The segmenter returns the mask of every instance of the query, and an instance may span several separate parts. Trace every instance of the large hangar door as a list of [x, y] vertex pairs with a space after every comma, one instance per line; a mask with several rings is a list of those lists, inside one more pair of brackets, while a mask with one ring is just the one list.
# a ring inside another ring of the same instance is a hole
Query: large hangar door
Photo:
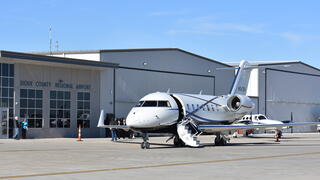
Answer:
[[151, 71], [131, 69], [125, 69], [121, 68], [116, 70], [115, 77], [115, 108], [116, 118], [125, 117], [133, 106], [144, 96], [149, 93], [156, 92], [167, 92], [168, 88], [173, 93], [199, 93], [202, 89], [202, 94], [206, 94], [213, 95], [215, 87], [214, 86], [215, 80], [213, 76], [200, 76], [188, 74], [182, 74], [165, 72]]
[[[320, 116], [320, 97], [319, 93], [320, 85], [320, 76], [316, 75], [304, 74], [300, 73], [283, 71], [279, 70], [274, 70], [266, 69], [266, 113], [270, 118], [282, 120], [290, 120], [291, 112], [293, 113], [293, 122], [305, 122], [318, 121], [318, 117]], [[317, 130], [315, 126], [305, 126], [301, 127], [295, 127], [293, 132], [308, 132]]]

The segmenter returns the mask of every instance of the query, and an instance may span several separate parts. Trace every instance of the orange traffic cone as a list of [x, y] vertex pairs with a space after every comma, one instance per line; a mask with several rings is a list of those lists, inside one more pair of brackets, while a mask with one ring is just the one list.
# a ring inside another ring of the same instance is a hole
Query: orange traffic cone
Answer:
[[78, 136], [77, 141], [82, 141], [81, 136], [81, 125], [79, 125], [78, 130]]

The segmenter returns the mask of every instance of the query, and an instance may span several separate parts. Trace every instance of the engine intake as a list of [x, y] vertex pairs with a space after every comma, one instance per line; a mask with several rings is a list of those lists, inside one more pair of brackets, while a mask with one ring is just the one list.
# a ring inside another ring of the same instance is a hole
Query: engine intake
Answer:
[[241, 105], [241, 99], [237, 96], [231, 96], [228, 100], [227, 104], [229, 109], [233, 111], [238, 111], [240, 109]]

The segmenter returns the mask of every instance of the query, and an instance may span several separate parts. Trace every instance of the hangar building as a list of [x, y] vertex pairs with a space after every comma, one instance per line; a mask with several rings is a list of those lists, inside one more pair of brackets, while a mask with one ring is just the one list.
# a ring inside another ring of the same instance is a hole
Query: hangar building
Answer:
[[82, 133], [83, 137], [105, 137], [105, 130], [96, 128], [99, 117], [100, 110], [104, 109], [109, 115], [118, 118], [124, 118], [132, 107], [137, 103], [139, 99], [148, 93], [159, 91], [163, 91], [191, 93], [199, 93], [201, 90], [203, 94], [219, 95], [228, 93], [234, 77], [234, 71], [216, 71], [216, 68], [229, 67], [229, 65], [176, 48], [165, 48], [161, 49], [137, 49], [115, 50], [73, 51], [34, 53], [30, 54], [6, 51], [0, 51], [0, 100], [1, 104], [0, 113], [1, 120], [0, 133], [0, 138], [7, 138], [12, 136], [13, 130], [13, 116], [27, 117], [29, 122], [28, 138], [61, 137], [76, 137], [78, 124], [84, 127]]
[[[261, 66], [261, 68], [252, 70], [248, 87], [247, 94], [249, 96], [255, 101], [256, 109], [252, 112], [264, 114], [271, 119], [284, 120], [296, 122], [312, 122], [317, 121], [320, 116], [320, 98], [319, 94], [320, 82], [320, 70], [300, 61], [284, 61], [272, 62], [250, 62], [251, 65]], [[293, 132], [312, 132], [316, 131], [316, 126], [304, 126], [302, 127], [297, 127], [293, 128]], [[238, 63], [229, 63], [229, 65], [238, 66]], [[291, 132], [291, 129], [286, 130]]]

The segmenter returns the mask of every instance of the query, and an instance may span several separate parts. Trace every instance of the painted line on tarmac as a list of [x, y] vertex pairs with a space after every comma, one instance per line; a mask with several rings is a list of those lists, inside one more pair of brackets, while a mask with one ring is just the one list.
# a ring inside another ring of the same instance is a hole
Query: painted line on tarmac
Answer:
[[177, 166], [196, 165], [205, 164], [218, 163], [227, 162], [244, 161], [249, 160], [266, 159], [277, 158], [292, 157], [308, 155], [316, 155], [320, 154], [320, 152], [311, 152], [307, 153], [287, 154], [278, 155], [262, 156], [253, 157], [241, 158], [218, 160], [192, 162], [172, 163], [155, 165], [137, 166], [130, 167], [116, 168], [103, 169], [89, 170], [75, 171], [65, 172], [61, 172], [45, 173], [24, 175], [8, 176], [0, 176], [0, 179], [5, 179], [22, 178], [47, 176], [62, 175], [68, 175], [81, 174], [88, 173], [103, 172], [118, 171], [127, 170], [144, 169], [151, 168], [168, 167]]

